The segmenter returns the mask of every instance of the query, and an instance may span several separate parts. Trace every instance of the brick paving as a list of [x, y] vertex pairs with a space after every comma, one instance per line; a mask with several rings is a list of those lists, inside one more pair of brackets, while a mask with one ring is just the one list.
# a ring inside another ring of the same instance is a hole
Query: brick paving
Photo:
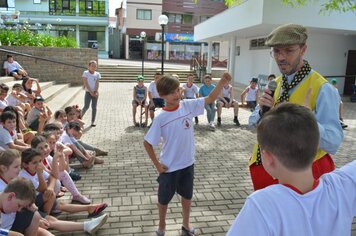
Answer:
[[[83, 177], [77, 184], [82, 193], [88, 195], [95, 202], [107, 202], [109, 206], [106, 211], [110, 216], [107, 223], [98, 231], [97, 235], [110, 235], [139, 236], [154, 235], [158, 221], [158, 213], [156, 205], [157, 173], [143, 147], [143, 137], [148, 129], [132, 127], [131, 102], [133, 84], [125, 83], [101, 83], [97, 119], [97, 127], [86, 129], [84, 140], [110, 152], [109, 156], [105, 158], [105, 164], [96, 166], [90, 170], [79, 170]], [[232, 109], [223, 109], [222, 126], [213, 132], [208, 129], [205, 115], [199, 117], [200, 122], [195, 131], [196, 145], [196, 155], [195, 186], [191, 216], [191, 222], [200, 235], [213, 236], [225, 235], [231, 224], [241, 208], [246, 198], [252, 191], [252, 187], [247, 164], [255, 139], [255, 133], [247, 128], [247, 123], [250, 112], [245, 109], [240, 109], [239, 119], [242, 126], [238, 128], [232, 122], [233, 116]], [[356, 104], [345, 102], [345, 122], [350, 126], [345, 132], [345, 139], [339, 151], [335, 157], [337, 167], [352, 160], [356, 150], [355, 142], [356, 138]], [[180, 230], [182, 217], [179, 197], [175, 196], [169, 206], [167, 217], [167, 236], [180, 235]], [[65, 219], [83, 220], [86, 214], [62, 214], [60, 218]], [[73, 103], [83, 104], [83, 92], [78, 95]], [[87, 235], [83, 233], [59, 233], [55, 235]], [[91, 109], [83, 119], [89, 124]], [[356, 235], [356, 225], [354, 225], [352, 235]]]

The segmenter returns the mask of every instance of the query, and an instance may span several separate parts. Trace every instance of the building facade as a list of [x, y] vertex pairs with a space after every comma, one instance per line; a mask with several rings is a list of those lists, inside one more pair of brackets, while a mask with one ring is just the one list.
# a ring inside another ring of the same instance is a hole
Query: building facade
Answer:
[[7, 11], [15, 11], [19, 13], [19, 24], [28, 24], [31, 30], [41, 33], [48, 33], [55, 36], [70, 36], [75, 38], [80, 48], [98, 48], [99, 56], [103, 58], [107, 58], [109, 49], [108, 40], [109, 31], [108, 8], [108, 0], [35, 0], [31, 1], [25, 0], [9, 0], [6, 2], [12, 6]]
[[[168, 18], [168, 23], [165, 29], [165, 33], [164, 56], [166, 60], [178, 62], [190, 62], [193, 56], [200, 58], [207, 51], [204, 43], [198, 43], [194, 41], [194, 26], [227, 9], [223, 0], [200, 0], [196, 3], [191, 0], [154, 0], [150, 1], [142, 0], [128, 0], [123, 2], [119, 15], [121, 24], [122, 31], [125, 35], [124, 46], [126, 59], [142, 59], [142, 52], [147, 60], [161, 60], [162, 53], [161, 36], [162, 29], [158, 22], [158, 18], [161, 14], [165, 14]], [[220, 45], [218, 42], [214, 44], [215, 53], [218, 61], [220, 50]], [[144, 46], [140, 35], [142, 31], [146, 32], [147, 37]], [[142, 50], [143, 45], [145, 48]]]

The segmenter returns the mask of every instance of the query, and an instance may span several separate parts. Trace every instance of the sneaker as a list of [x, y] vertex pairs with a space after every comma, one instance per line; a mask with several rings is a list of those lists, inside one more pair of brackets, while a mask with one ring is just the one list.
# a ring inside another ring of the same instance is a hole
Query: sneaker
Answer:
[[106, 223], [108, 216], [109, 215], [105, 214], [101, 216], [96, 218], [89, 221], [84, 222], [85, 226], [85, 231], [90, 234], [95, 234], [98, 229]]
[[345, 129], [349, 126], [347, 125], [341, 121], [340, 122], [342, 129]]
[[236, 118], [235, 116], [233, 122], [237, 125], [235, 126], [240, 126], [239, 119], [238, 121], [237, 116]]
[[197, 125], [199, 122], [198, 117], [195, 117], [195, 124]]
[[73, 196], [72, 201], [72, 202], [76, 202], [84, 205], [89, 205], [91, 202], [92, 201], [85, 196], [81, 195], [76, 195], [78, 196]]
[[218, 117], [217, 121], [217, 125], [220, 126], [221, 126], [221, 117]]
[[183, 225], [181, 229], [182, 231], [182, 236], [195, 236], [195, 230], [194, 228], [188, 229], [186, 229]]
[[165, 232], [160, 230], [161, 229], [157, 229], [156, 233], [155, 231], [156, 235], [157, 236], [165, 236]]
[[211, 130], [214, 131], [215, 131], [215, 125], [212, 121], [209, 125]]

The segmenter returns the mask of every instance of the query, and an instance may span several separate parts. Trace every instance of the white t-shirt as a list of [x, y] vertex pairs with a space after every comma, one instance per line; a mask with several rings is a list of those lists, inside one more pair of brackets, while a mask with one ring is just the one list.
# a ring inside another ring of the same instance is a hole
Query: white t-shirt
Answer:
[[167, 172], [171, 172], [185, 168], [191, 165], [195, 162], [195, 149], [194, 130], [192, 121], [193, 117], [198, 116], [204, 113], [204, 106], [205, 98], [197, 98], [199, 99], [183, 100], [181, 101], [177, 110], [169, 111], [162, 110], [160, 114], [156, 116], [151, 127], [145, 136], [145, 140], [153, 146], [157, 146], [161, 141], [161, 137], [163, 140], [163, 145], [160, 157], [160, 162], [168, 168]]
[[298, 193], [290, 188], [280, 184], [273, 185], [253, 193], [248, 197], [242, 209], [232, 225], [227, 235], [229, 236], [242, 235], [246, 236], [263, 235], [313, 236], [336, 236], [350, 236], [352, 222], [355, 215], [356, 217], [356, 160], [339, 169], [321, 176], [319, 185], [313, 190], [302, 195]]
[[13, 130], [11, 134], [10, 133], [9, 131], [2, 126], [0, 126], [0, 147], [2, 147], [4, 149], [9, 149], [8, 144], [13, 143], [16, 139], [17, 135], [16, 130]]
[[[39, 181], [37, 173], [34, 174], [34, 175], [30, 173], [25, 169], [22, 169], [19, 174], [19, 176], [21, 176], [27, 179], [31, 180], [36, 190], [36, 195], [40, 194], [39, 193], [37, 190], [39, 186]], [[48, 172], [44, 171], [43, 172], [43, 176], [46, 182], [48, 180], [49, 176], [50, 176]]]
[[[16, 212], [11, 212], [13, 213], [4, 214], [6, 213], [1, 213], [1, 228], [9, 230], [12, 226], [16, 216]], [[5, 189], [7, 185], [7, 184], [1, 177], [0, 180], [0, 192], [3, 192]]]
[[148, 92], [150, 92], [153, 98], [160, 98], [160, 97], [157, 90], [156, 83], [155, 81], [152, 81], [149, 86], [148, 88]]
[[19, 64], [18, 62], [14, 61], [11, 63], [10, 63], [7, 61], [5, 61], [3, 67], [3, 68], [7, 70], [7, 73], [9, 73], [17, 69], [22, 69], [22, 68]]
[[223, 87], [221, 91], [222, 91], [222, 96], [225, 97], [230, 98], [231, 97], [231, 93], [232, 87], [230, 84], [227, 88]]
[[64, 132], [63, 133], [59, 139], [59, 143], [60, 141], [61, 143], [66, 145], [67, 144], [73, 144], [77, 141], [76, 140], [74, 137], [69, 136], [67, 132], [66, 131]]
[[184, 91], [184, 97], [187, 98], [195, 98], [196, 94], [200, 93], [199, 92], [199, 87], [194, 84], [193, 83], [191, 87], [186, 86], [188, 85], [186, 84], [183, 85]]
[[246, 101], [256, 101], [256, 96], [258, 92], [258, 88], [257, 87], [254, 89], [250, 87], [249, 87], [246, 97]]
[[[95, 89], [96, 81], [100, 80], [101, 78], [101, 77], [100, 73], [96, 71], [92, 74], [87, 70], [85, 72], [84, 70], [82, 77], [83, 77], [87, 78], [87, 82], [89, 87], [91, 91], [94, 91]], [[89, 92], [87, 89], [85, 90]]]
[[5, 100], [0, 100], [0, 109], [4, 109], [8, 106], [8, 102], [7, 99], [3, 99]]
[[9, 106], [17, 106], [21, 104], [21, 101], [14, 96], [13, 94], [9, 94], [6, 98], [8, 105]]

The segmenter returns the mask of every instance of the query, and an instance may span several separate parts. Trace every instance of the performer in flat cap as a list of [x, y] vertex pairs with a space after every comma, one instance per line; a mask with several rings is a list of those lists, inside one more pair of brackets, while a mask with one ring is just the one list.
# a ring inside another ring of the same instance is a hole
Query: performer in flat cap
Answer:
[[[270, 90], [266, 89], [259, 100], [259, 105], [252, 114], [249, 119], [250, 126], [256, 125], [259, 120], [263, 115], [263, 111], [261, 107], [272, 107], [284, 102], [289, 102], [308, 106], [313, 112], [317, 120], [320, 133], [319, 149], [312, 165], [314, 179], [318, 179], [323, 174], [334, 170], [335, 166], [330, 154], [335, 154], [339, 147], [343, 139], [343, 132], [339, 120], [338, 112], [339, 102], [339, 96], [334, 88], [330, 85], [326, 79], [317, 72], [313, 70], [307, 61], [303, 59], [307, 48], [306, 42], [308, 37], [306, 28], [300, 25], [292, 24], [289, 24], [278, 27], [269, 34], [265, 43], [268, 46], [272, 47], [271, 55], [275, 60], [282, 75], [276, 78], [277, 87], [272, 98]], [[261, 154], [257, 143], [254, 147], [252, 156], [249, 162], [250, 172], [253, 184], [255, 190], [261, 189], [267, 186], [278, 183], [278, 179], [271, 177], [264, 169], [261, 162]]]

